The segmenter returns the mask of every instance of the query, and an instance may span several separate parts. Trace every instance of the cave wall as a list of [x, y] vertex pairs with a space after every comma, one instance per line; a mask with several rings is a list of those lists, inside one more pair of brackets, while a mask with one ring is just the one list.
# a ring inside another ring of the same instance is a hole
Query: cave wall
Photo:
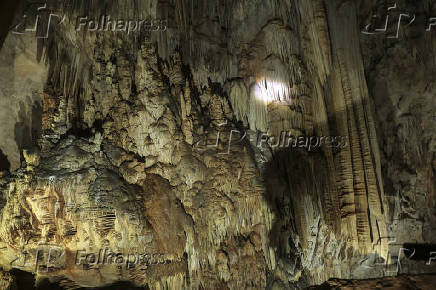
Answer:
[[[435, 61], [434, 42], [434, 30], [428, 30], [431, 17], [436, 14], [434, 1], [424, 1], [413, 3], [406, 1], [397, 1], [397, 8], [392, 10], [391, 17], [392, 23], [386, 33], [361, 37], [364, 64], [374, 109], [379, 141], [381, 166], [386, 196], [389, 205], [388, 224], [388, 234], [392, 241], [391, 252], [397, 256], [400, 246], [410, 249], [409, 255], [420, 249], [419, 245], [428, 247], [420, 259], [428, 261], [430, 251], [435, 242], [434, 235], [435, 206], [434, 197], [435, 180], [434, 169], [435, 147], [434, 143], [435, 129], [435, 120], [433, 111], [435, 107], [433, 74]], [[405, 261], [403, 268], [405, 272], [419, 272], [426, 261]], [[405, 19], [397, 31], [396, 25], [399, 13], [410, 15], [415, 21], [409, 25], [410, 19]], [[361, 28], [373, 14], [368, 12], [361, 15]], [[377, 13], [385, 6], [379, 1], [372, 6], [373, 13]], [[413, 246], [403, 246], [410, 242]]]
[[[0, 53], [3, 69], [14, 73], [2, 74], [4, 133], [0, 147], [11, 163], [11, 173], [1, 179], [2, 201], [0, 236], [0, 262], [5, 270], [16, 268], [36, 274], [37, 280], [47, 278], [67, 288], [104, 286], [120, 280], [155, 289], [265, 289], [288, 289], [321, 283], [331, 278], [364, 278], [390, 275], [385, 267], [369, 267], [361, 262], [379, 260], [394, 263], [390, 258], [401, 242], [432, 242], [434, 167], [432, 143], [434, 127], [432, 121], [431, 75], [418, 65], [408, 68], [410, 74], [398, 79], [398, 72], [421, 54], [400, 44], [390, 47], [380, 38], [363, 38], [360, 29], [378, 3], [343, 1], [252, 1], [138, 1], [133, 4], [121, 1], [103, 5], [98, 1], [71, 1], [47, 3], [54, 14], [69, 16], [63, 24], [53, 23], [47, 38], [40, 38], [44, 31], [28, 36], [9, 34]], [[166, 19], [165, 30], [132, 34], [103, 31], [76, 31], [77, 17], [97, 18], [102, 14], [117, 19]], [[103, 265], [89, 261], [76, 265], [78, 251], [96, 253], [106, 248], [119, 253], [158, 253], [160, 258], [149, 265]], [[320, 146], [314, 150], [273, 146], [283, 131], [298, 136], [340, 136], [344, 142], [339, 146]], [[266, 132], [272, 139], [261, 147], [251, 137]], [[400, 237], [394, 248], [385, 238], [393, 234]], [[232, 130], [245, 136], [239, 143], [230, 138]], [[51, 251], [59, 256], [51, 260], [45, 255]]]

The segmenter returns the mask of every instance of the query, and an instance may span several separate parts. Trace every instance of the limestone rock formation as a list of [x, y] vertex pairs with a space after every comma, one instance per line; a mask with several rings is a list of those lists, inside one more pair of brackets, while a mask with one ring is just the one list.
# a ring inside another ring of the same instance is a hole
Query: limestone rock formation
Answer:
[[[14, 19], [24, 25], [9, 33], [0, 52], [2, 118], [0, 200], [0, 260], [2, 283], [13, 285], [15, 269], [34, 274], [37, 285], [45, 281], [68, 290], [122, 284], [148, 289], [297, 289], [320, 284], [331, 278], [356, 279], [390, 276], [397, 271], [420, 273], [432, 270], [422, 260], [402, 262], [398, 251], [404, 244], [425, 245], [434, 243], [435, 169], [433, 80], [425, 69], [433, 70], [433, 54], [425, 55], [424, 48], [432, 51], [433, 42], [428, 35], [413, 35], [416, 43], [387, 42], [381, 35], [371, 37], [360, 32], [383, 1], [294, 0], [204, 1], [78, 1], [48, 1], [44, 7], [23, 2]], [[24, 13], [38, 20], [36, 31], [28, 30], [21, 21]], [[421, 13], [432, 9], [427, 2], [415, 7], [407, 3], [397, 3]]]
[[358, 281], [333, 279], [328, 281], [317, 287], [310, 287], [307, 289], [376, 289], [394, 289], [398, 290], [407, 289], [433, 289], [435, 282], [435, 275], [422, 275], [410, 276], [402, 275], [397, 277], [388, 277], [376, 279], [356, 280]]

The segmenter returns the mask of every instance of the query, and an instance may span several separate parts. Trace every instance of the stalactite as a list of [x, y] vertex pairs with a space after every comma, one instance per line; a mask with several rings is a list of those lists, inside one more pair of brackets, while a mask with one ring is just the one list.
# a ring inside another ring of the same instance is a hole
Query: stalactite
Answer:
[[[385, 216], [387, 208], [382, 181], [380, 154], [358, 39], [356, 6], [348, 0], [337, 6], [335, 1], [278, 1], [202, 1], [198, 0], [140, 1], [127, 2], [119, 0], [102, 5], [101, 1], [75, 1], [49, 2], [55, 12], [65, 11], [75, 17], [86, 14], [91, 18], [110, 13], [113, 18], [144, 19], [161, 17], [169, 21], [167, 30], [133, 35], [80, 32], [66, 25], [39, 42], [37, 57], [47, 63], [49, 71], [44, 97], [43, 128], [46, 134], [42, 140], [41, 165], [32, 165], [29, 157], [28, 172], [12, 177], [22, 183], [1, 190], [7, 193], [0, 232], [1, 238], [11, 250], [18, 244], [25, 247], [24, 238], [33, 246], [41, 239], [63, 241], [71, 252], [83, 247], [89, 250], [108, 245], [125, 252], [142, 248], [169, 252], [170, 264], [156, 270], [151, 277], [141, 277], [140, 271], [120, 272], [119, 276], [152, 289], [225, 289], [263, 288], [278, 281], [289, 286], [297, 280], [320, 283], [332, 276], [349, 277], [366, 254], [387, 256], [388, 244], [383, 240], [380, 251], [373, 248], [375, 241], [388, 234]], [[342, 136], [349, 142], [341, 148], [320, 147], [313, 151], [272, 145], [284, 132], [309, 137]], [[270, 143], [261, 148], [250, 138], [259, 133], [268, 135]], [[228, 133], [235, 131], [248, 134], [238, 142], [232, 143]], [[64, 179], [64, 183], [56, 182], [56, 188], [44, 184], [49, 177]], [[216, 141], [218, 135], [219, 145], [201, 147], [199, 140]], [[47, 204], [41, 204], [28, 196], [47, 196]], [[99, 285], [108, 284], [104, 271]], [[23, 209], [22, 221], [14, 218]], [[67, 272], [68, 279], [75, 279], [73, 274]], [[37, 185], [25, 185], [32, 179]]]

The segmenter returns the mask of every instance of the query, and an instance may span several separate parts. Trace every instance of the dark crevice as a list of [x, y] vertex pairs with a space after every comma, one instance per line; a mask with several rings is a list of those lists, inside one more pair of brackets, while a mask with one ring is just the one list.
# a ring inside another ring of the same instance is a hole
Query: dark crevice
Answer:
[[11, 166], [9, 161], [7, 157], [0, 148], [0, 172], [3, 171], [9, 171]]

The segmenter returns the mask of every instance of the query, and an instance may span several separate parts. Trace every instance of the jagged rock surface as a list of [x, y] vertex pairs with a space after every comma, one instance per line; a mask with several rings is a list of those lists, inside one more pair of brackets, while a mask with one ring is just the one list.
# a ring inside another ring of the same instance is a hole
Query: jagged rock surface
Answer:
[[[397, 8], [391, 12], [391, 18], [397, 20], [400, 13], [416, 17], [413, 24], [406, 26], [407, 22], [400, 27], [398, 38], [387, 38], [395, 34], [394, 25], [389, 26], [390, 30], [384, 34], [362, 37], [363, 56], [376, 119], [383, 178], [386, 196], [389, 205], [388, 224], [388, 234], [392, 242], [390, 251], [393, 256], [397, 256], [400, 249], [407, 243], [420, 245], [433, 245], [436, 241], [434, 232], [436, 219], [435, 202], [435, 152], [436, 120], [433, 112], [436, 107], [434, 78], [430, 77], [435, 73], [435, 46], [434, 29], [427, 32], [429, 17], [436, 15], [433, 1], [423, 1], [419, 3], [410, 3], [406, 1], [397, 1]], [[405, 261], [401, 271], [405, 273], [419, 273], [431, 255], [428, 249], [421, 261]], [[381, 1], [368, 6], [375, 12], [385, 7]], [[369, 13], [361, 16], [362, 22], [367, 20], [372, 14]], [[428, 272], [435, 271], [427, 266], [423, 271]], [[412, 246], [408, 255], [415, 251]]]
[[423, 275], [409, 276], [404, 275], [396, 277], [388, 277], [376, 279], [360, 280], [355, 281], [351, 280], [345, 280], [333, 279], [326, 282], [319, 286], [315, 287], [311, 287], [307, 288], [312, 290], [319, 289], [364, 289], [394, 289], [398, 290], [413, 289], [433, 289], [435, 282], [435, 275]]
[[[0, 265], [6, 269], [17, 268], [45, 277], [67, 288], [104, 286], [121, 279], [153, 289], [288, 289], [321, 283], [332, 277], [361, 278], [387, 275], [385, 267], [363, 267], [362, 260], [389, 259], [388, 234], [400, 229], [389, 217], [390, 209], [404, 214], [383, 192], [392, 185], [402, 186], [395, 176], [401, 166], [388, 158], [403, 154], [412, 168], [421, 168], [428, 156], [420, 152], [417, 158], [407, 154], [413, 146], [392, 150], [394, 142], [403, 142], [410, 129], [394, 136], [376, 131], [379, 124], [391, 128], [382, 109], [374, 115], [365, 73], [374, 68], [367, 65], [368, 53], [364, 46], [362, 59], [358, 14], [359, 10], [354, 1], [162, 1], [138, 2], [136, 7], [122, 0], [101, 8], [98, 1], [49, 3], [56, 13], [69, 13], [67, 22], [54, 28], [47, 39], [39, 39], [38, 47], [25, 48], [36, 52], [35, 59], [44, 59], [36, 67], [49, 76], [30, 88], [41, 109], [40, 121], [21, 120], [29, 128], [40, 125], [34, 138], [21, 147], [4, 143], [0, 147], [19, 169], [1, 178], [1, 192]], [[95, 18], [104, 13], [122, 19], [151, 17], [168, 19], [167, 31], [131, 35], [109, 32], [75, 32], [74, 17], [85, 15]], [[261, 148], [248, 138], [261, 131], [277, 138], [284, 131], [303, 136], [343, 136], [346, 141], [341, 148], [322, 147], [314, 151], [269, 146]], [[163, 254], [153, 265], [129, 268], [98, 264], [76, 265], [78, 251], [96, 253], [105, 248], [124, 254], [145, 252]], [[231, 131], [246, 131], [248, 137], [229, 146]], [[423, 144], [434, 136], [430, 124], [423, 121], [429, 129], [427, 137], [416, 135], [416, 142]], [[381, 65], [372, 72], [376, 88], [385, 69]], [[21, 36], [9, 35], [1, 54], [10, 53], [13, 48], [6, 46]], [[64, 253], [52, 261], [45, 255], [39, 260], [38, 252], [49, 253], [51, 248], [54, 254]], [[418, 115], [435, 105], [428, 97], [429, 107], [416, 107]], [[371, 97], [384, 103], [385, 97], [371, 91]], [[434, 176], [422, 173], [419, 178], [434, 181]], [[29, 92], [21, 89], [19, 98], [26, 98]], [[402, 69], [391, 63], [394, 72]], [[12, 130], [15, 118], [6, 129]], [[428, 236], [435, 232], [427, 227]]]

